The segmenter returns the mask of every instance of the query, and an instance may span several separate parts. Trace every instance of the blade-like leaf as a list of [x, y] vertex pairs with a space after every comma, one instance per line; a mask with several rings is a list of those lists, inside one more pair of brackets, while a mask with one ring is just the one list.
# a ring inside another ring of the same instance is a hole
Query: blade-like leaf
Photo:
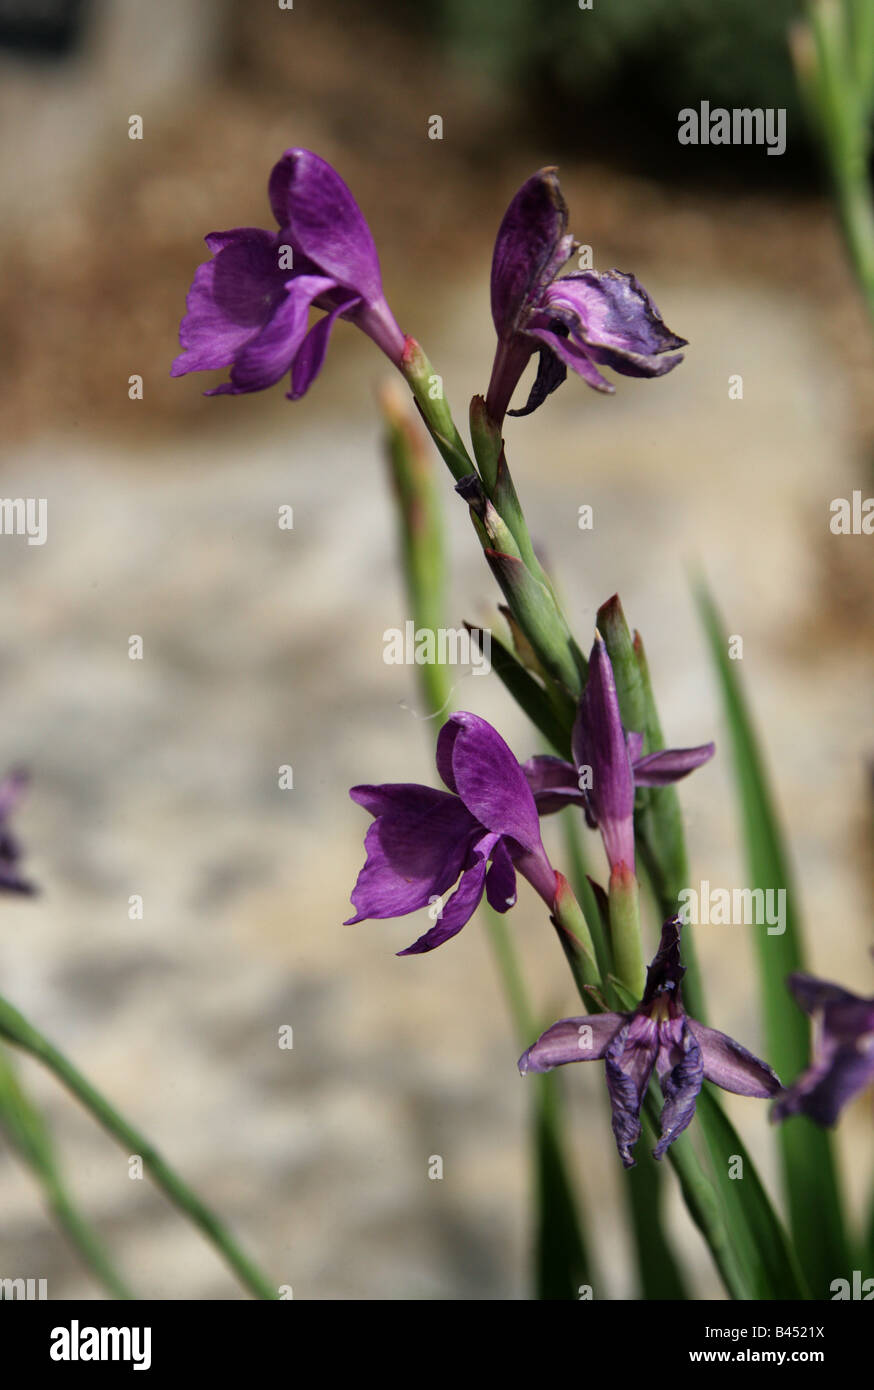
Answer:
[[[788, 973], [804, 969], [796, 892], [763, 765], [740, 682], [736, 662], [729, 659], [727, 642], [715, 604], [702, 583], [696, 587], [696, 599], [710, 644], [731, 737], [737, 788], [744, 830], [749, 888], [786, 891], [786, 931], [769, 935], [763, 926], [754, 929], [768, 1058], [786, 1084], [793, 1080], [808, 1063], [808, 1021], [791, 997], [785, 983]], [[830, 1281], [850, 1265], [840, 1193], [829, 1135], [805, 1117], [796, 1117], [779, 1126], [779, 1145], [793, 1240], [807, 1281], [815, 1298], [827, 1298]]]

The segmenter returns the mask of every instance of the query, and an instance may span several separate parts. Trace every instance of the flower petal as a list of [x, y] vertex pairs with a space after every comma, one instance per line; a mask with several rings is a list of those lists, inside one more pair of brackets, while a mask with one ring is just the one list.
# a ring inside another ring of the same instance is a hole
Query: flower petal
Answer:
[[231, 369], [230, 381], [205, 394], [240, 394], [265, 389], [274, 384], [291, 369], [306, 337], [309, 312], [313, 300], [333, 287], [333, 282], [325, 277], [302, 276], [288, 282], [286, 297], [276, 307], [264, 327], [238, 353]]
[[528, 331], [551, 349], [562, 362], [595, 389], [607, 394], [615, 393], [615, 388], [597, 369], [589, 354], [567, 338], [550, 327], [534, 325]]
[[578, 785], [576, 770], [569, 762], [551, 755], [536, 755], [522, 764], [522, 769], [535, 800], [535, 804], [539, 815], [552, 814], [571, 804], [585, 806], [586, 800], [585, 795]]
[[682, 355], [665, 356], [687, 343], [668, 329], [651, 298], [633, 275], [613, 270], [605, 273], [590, 271], [571, 275], [555, 282], [544, 295], [543, 311], [554, 315], [567, 327], [572, 338], [595, 361], [629, 376], [659, 376], [671, 370], [682, 361]]
[[457, 725], [457, 732], [448, 735], [443, 750], [450, 748], [451, 776], [462, 800], [472, 814], [490, 831], [511, 837], [529, 852], [542, 852], [537, 810], [523, 770], [507, 744], [488, 722], [470, 713], [458, 711], [447, 723]]
[[183, 352], [173, 363], [170, 375], [177, 377], [193, 371], [213, 370], [230, 365], [239, 351], [268, 321], [284, 295], [288, 272], [279, 269], [275, 234], [256, 228], [239, 228], [227, 232], [210, 234], [206, 239], [211, 248], [218, 248], [214, 258], [198, 267], [186, 300], [187, 312], [181, 322], [179, 336]]
[[514, 906], [517, 900], [516, 875], [512, 860], [502, 839], [498, 839], [494, 847], [491, 866], [486, 877], [486, 893], [489, 904], [497, 912], [504, 913]]
[[691, 1019], [687, 1022], [700, 1047], [705, 1078], [723, 1089], [740, 1095], [764, 1098], [772, 1096], [781, 1090], [781, 1082], [771, 1067], [727, 1035]]
[[672, 1067], [660, 1076], [660, 1084], [665, 1100], [660, 1119], [660, 1138], [653, 1152], [654, 1159], [661, 1159], [668, 1148], [688, 1126], [694, 1116], [697, 1100], [705, 1074], [701, 1047], [688, 1021], [683, 1019], [678, 1047], [680, 1055]]
[[656, 1028], [649, 1019], [634, 1014], [618, 1032], [605, 1053], [606, 1081], [611, 1103], [613, 1133], [623, 1165], [628, 1168], [636, 1166], [632, 1151], [641, 1133], [640, 1112], [655, 1062], [658, 1049]]
[[635, 760], [632, 753], [634, 782], [636, 786], [650, 787], [667, 785], [681, 779], [714, 756], [715, 744], [711, 742], [697, 747], [681, 749], [660, 750]]
[[519, 1060], [519, 1069], [523, 1074], [530, 1072], [541, 1073], [571, 1062], [602, 1059], [615, 1036], [626, 1026], [626, 1016], [615, 1013], [602, 1013], [560, 1020], [544, 1032]]
[[537, 373], [524, 408], [506, 411], [512, 417], [522, 417], [532, 414], [567, 378], [567, 367], [560, 357], [549, 346], [545, 345], [539, 349]]
[[366, 918], [384, 918], [404, 915], [427, 905], [433, 896], [441, 896], [458, 878], [481, 829], [456, 796], [417, 784], [387, 784], [380, 786], [362, 786], [351, 789], [350, 796], [377, 817], [365, 836], [366, 860], [350, 898], [357, 911], [347, 924], [354, 924]]
[[571, 253], [572, 239], [567, 236], [567, 209], [555, 169], [547, 167], [538, 171], [521, 186], [509, 204], [497, 234], [493, 255], [491, 274], [491, 303], [493, 319], [499, 338], [505, 338], [515, 331], [527, 306], [533, 303]]
[[269, 182], [269, 198], [278, 224], [289, 229], [293, 245], [340, 284], [347, 286], [368, 301], [382, 299], [382, 288], [378, 256], [370, 229], [348, 187], [332, 166], [315, 154], [305, 149], [293, 148], [285, 152], [272, 171]]
[[590, 767], [592, 784], [588, 794], [588, 803], [601, 831], [611, 868], [623, 861], [631, 871], [635, 867], [633, 818], [634, 802], [634, 785], [631, 763], [621, 718], [613, 670], [606, 646], [597, 632], [590, 656], [589, 672], [572, 733], [572, 747], [577, 768]]
[[304, 396], [320, 372], [324, 361], [332, 329], [337, 317], [347, 312], [361, 302], [356, 296], [339, 302], [315, 324], [306, 335], [294, 360], [292, 379], [292, 389], [286, 394], [290, 400], [298, 400]]
[[436, 924], [410, 946], [397, 954], [403, 956], [425, 953], [434, 949], [458, 933], [470, 919], [480, 902], [483, 891], [486, 869], [486, 855], [481, 855], [473, 866], [465, 871], [456, 889], [444, 905]]

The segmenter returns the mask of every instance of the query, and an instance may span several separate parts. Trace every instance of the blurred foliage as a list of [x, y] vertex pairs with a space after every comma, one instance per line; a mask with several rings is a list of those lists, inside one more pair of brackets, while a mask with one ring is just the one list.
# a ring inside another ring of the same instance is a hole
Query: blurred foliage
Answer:
[[[582, 10], [576, 0], [423, 0], [414, 22], [429, 32], [439, 31], [454, 60], [474, 66], [505, 89], [516, 91], [533, 137], [542, 136], [565, 150], [582, 151], [597, 138], [642, 166], [677, 160], [677, 112], [706, 98], [713, 106], [786, 107], [789, 133], [788, 152], [781, 162], [810, 167], [808, 136], [801, 115], [787, 44], [787, 30], [801, 12], [801, 0], [735, 0], [729, 8], [706, 0], [592, 0], [592, 10]], [[763, 177], [772, 178], [759, 149], [728, 147], [719, 150], [719, 164], [709, 150], [708, 172], [756, 164]], [[699, 169], [694, 150], [685, 149], [681, 163]], [[395, 2], [400, 24], [412, 13]]]

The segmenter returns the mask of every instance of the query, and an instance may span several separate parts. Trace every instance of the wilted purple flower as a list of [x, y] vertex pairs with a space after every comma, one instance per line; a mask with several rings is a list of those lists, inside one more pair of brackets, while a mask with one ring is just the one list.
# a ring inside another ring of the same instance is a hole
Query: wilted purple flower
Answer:
[[25, 772], [13, 771], [0, 780], [0, 891], [30, 894], [35, 892], [35, 886], [20, 876], [18, 864], [22, 854], [19, 842], [7, 825], [8, 818], [18, 805], [29, 779]]
[[633, 814], [635, 787], [661, 786], [677, 781], [714, 756], [714, 743], [683, 749], [661, 750], [642, 757], [643, 734], [623, 729], [612, 664], [603, 640], [597, 630], [590, 657], [588, 678], [579, 706], [572, 734], [572, 748], [576, 767], [562, 759], [546, 755], [532, 758], [522, 766], [541, 814], [550, 814], [570, 804], [581, 805], [591, 826], [600, 828], [611, 870], [624, 863], [633, 872], [635, 865]]
[[683, 1007], [680, 986], [685, 970], [680, 961], [681, 921], [676, 917], [664, 922], [659, 949], [647, 971], [645, 992], [634, 1012], [597, 1014], [561, 1020], [548, 1029], [519, 1059], [520, 1072], [543, 1072], [566, 1063], [596, 1059], [605, 1060], [607, 1085], [611, 1101], [613, 1131], [624, 1166], [634, 1167], [633, 1149], [641, 1132], [640, 1113], [654, 1069], [666, 1100], [660, 1116], [660, 1138], [653, 1154], [658, 1160], [686, 1128], [695, 1114], [697, 1098], [705, 1079], [736, 1094], [765, 1098], [778, 1092], [782, 1085], [773, 1070], [731, 1038], [688, 1017]]
[[[208, 391], [206, 395], [246, 393], [266, 389], [292, 371], [290, 400], [302, 397], [320, 372], [336, 317], [347, 318], [367, 333], [397, 366], [401, 364], [405, 340], [384, 298], [376, 248], [367, 223], [346, 184], [328, 163], [308, 150], [290, 148], [275, 165], [269, 179], [269, 197], [279, 232], [246, 227], [208, 235], [205, 239], [214, 259], [198, 267], [187, 300], [187, 312], [180, 325], [180, 342], [185, 351], [172, 363], [172, 376], [231, 366], [230, 381]], [[308, 329], [310, 309], [325, 309], [325, 315]]]
[[834, 1125], [844, 1105], [874, 1081], [874, 998], [866, 999], [853, 994], [838, 985], [796, 972], [789, 976], [787, 982], [800, 1007], [813, 1018], [812, 1064], [780, 1097], [772, 1112], [772, 1119], [780, 1121], [797, 1114], [804, 1114], [822, 1126]]
[[607, 366], [625, 376], [650, 377], [666, 374], [683, 359], [673, 351], [687, 344], [667, 328], [651, 298], [634, 276], [615, 270], [600, 273], [590, 269], [556, 278], [578, 246], [568, 231], [568, 212], [554, 168], [543, 168], [525, 182], [510, 203], [497, 235], [491, 271], [491, 301], [498, 342], [487, 398], [489, 415], [500, 424], [515, 388], [533, 352], [540, 352], [538, 373], [525, 408], [510, 414], [527, 415], [566, 379], [568, 366], [598, 391], [613, 392], [614, 388], [600, 373], [597, 366]]
[[449, 792], [416, 784], [390, 784], [352, 787], [349, 795], [375, 817], [365, 840], [367, 857], [350, 898], [358, 911], [347, 925], [368, 918], [387, 918], [405, 915], [437, 902], [455, 883], [457, 887], [441, 909], [435, 925], [400, 955], [427, 952], [457, 934], [472, 916], [484, 892], [492, 908], [503, 913], [516, 902], [515, 869], [528, 879], [552, 910], [558, 882], [542, 845], [534, 800], [518, 761], [500, 735], [485, 720], [463, 711], [452, 715], [438, 734], [436, 766]]

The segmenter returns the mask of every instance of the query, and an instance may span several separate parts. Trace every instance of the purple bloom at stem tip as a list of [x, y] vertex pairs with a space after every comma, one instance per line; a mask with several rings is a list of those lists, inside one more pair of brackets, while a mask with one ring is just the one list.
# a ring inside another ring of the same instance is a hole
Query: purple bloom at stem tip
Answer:
[[535, 756], [523, 765], [539, 814], [550, 814], [572, 803], [583, 807], [589, 825], [600, 829], [611, 870], [624, 863], [633, 873], [635, 866], [633, 811], [635, 787], [665, 786], [682, 778], [712, 757], [716, 747], [711, 743], [687, 749], [661, 750], [642, 757], [643, 734], [623, 730], [612, 664], [601, 635], [596, 631], [585, 689], [580, 700], [572, 734], [572, 748], [576, 766], [550, 755]]
[[786, 1089], [773, 1108], [771, 1119], [781, 1121], [798, 1114], [804, 1114], [821, 1126], [831, 1126], [836, 1122], [843, 1106], [874, 1081], [874, 998], [859, 997], [837, 985], [798, 972], [789, 976], [787, 983], [800, 1007], [813, 1018], [812, 1063], [793, 1084]]
[[20, 770], [14, 770], [0, 780], [0, 891], [30, 895], [36, 891], [35, 886], [20, 875], [18, 865], [23, 853], [17, 839], [7, 825], [8, 816], [17, 808], [29, 780], [28, 775]]
[[771, 1068], [731, 1038], [688, 1017], [682, 1005], [680, 984], [685, 971], [680, 959], [681, 921], [676, 917], [664, 922], [659, 949], [648, 969], [644, 996], [635, 1010], [627, 1013], [603, 1013], [561, 1020], [548, 1029], [519, 1059], [520, 1072], [544, 1072], [571, 1062], [599, 1059], [605, 1061], [607, 1086], [612, 1106], [612, 1127], [624, 1167], [635, 1166], [632, 1150], [641, 1133], [640, 1113], [654, 1069], [665, 1099], [660, 1119], [660, 1137], [653, 1155], [659, 1160], [690, 1123], [695, 1113], [697, 1098], [705, 1079], [735, 1094], [765, 1098], [781, 1090], [781, 1083]]
[[[505, 913], [516, 901], [516, 870], [525, 876], [552, 910], [559, 877], [551, 867], [542, 844], [534, 799], [518, 761], [493, 726], [471, 713], [454, 713], [439, 732], [436, 765], [448, 791], [415, 784], [389, 784], [353, 787], [349, 795], [375, 817], [365, 839], [367, 857], [350, 898], [357, 911], [347, 924], [370, 918], [394, 918], [427, 907], [438, 908], [435, 924], [400, 955], [428, 952], [458, 933], [472, 916], [484, 892], [494, 910]], [[455, 890], [442, 906], [439, 899], [455, 884]]]
[[614, 270], [576, 272], [556, 278], [579, 246], [568, 232], [568, 212], [554, 168], [543, 168], [527, 180], [513, 197], [498, 231], [491, 271], [491, 301], [498, 342], [487, 398], [488, 413], [499, 425], [530, 356], [539, 352], [538, 374], [525, 407], [509, 414], [529, 415], [565, 380], [568, 366], [599, 392], [615, 391], [597, 368], [604, 365], [628, 377], [662, 376], [681, 362], [683, 356], [673, 351], [687, 344], [667, 328], [650, 296], [633, 275]]
[[[181, 355], [172, 363], [171, 376], [230, 367], [230, 381], [204, 393], [208, 395], [245, 393], [266, 389], [291, 371], [290, 400], [302, 398], [321, 370], [334, 322], [339, 316], [358, 325], [400, 368], [405, 340], [384, 297], [376, 248], [368, 226], [349, 189], [330, 164], [308, 150], [288, 149], [271, 171], [268, 192], [278, 232], [247, 227], [209, 234], [205, 240], [214, 257], [196, 270], [180, 329]], [[310, 329], [309, 315], [312, 308], [326, 311]]]

